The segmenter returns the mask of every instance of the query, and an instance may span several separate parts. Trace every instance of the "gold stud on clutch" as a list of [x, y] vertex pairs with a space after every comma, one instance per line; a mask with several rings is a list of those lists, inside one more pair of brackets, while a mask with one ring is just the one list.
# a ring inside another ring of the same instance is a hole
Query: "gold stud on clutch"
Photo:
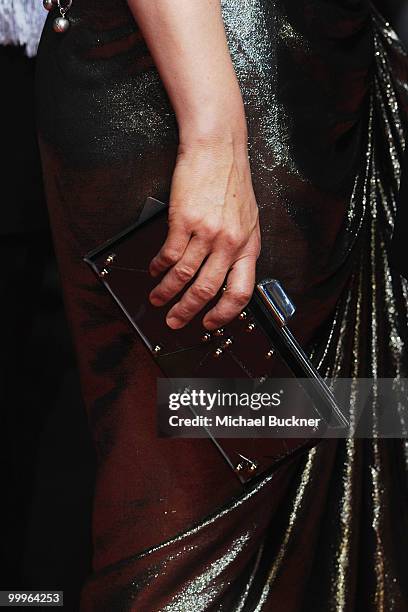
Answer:
[[236, 466], [235, 469], [238, 472], [245, 472], [248, 474], [252, 474], [256, 472], [259, 466], [258, 462], [257, 462], [246, 457], [238, 453], [241, 460]]
[[102, 278], [103, 277], [109, 274], [109, 265], [111, 265], [114, 260], [116, 256], [116, 254], [115, 253], [111, 253], [105, 260], [104, 264], [104, 268], [102, 270], [99, 274]]

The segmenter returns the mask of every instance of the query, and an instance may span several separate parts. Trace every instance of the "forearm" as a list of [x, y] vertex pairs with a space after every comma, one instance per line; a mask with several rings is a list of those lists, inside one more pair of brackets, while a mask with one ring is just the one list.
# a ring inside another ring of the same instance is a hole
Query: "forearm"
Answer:
[[178, 120], [181, 143], [185, 142], [215, 139], [219, 138], [233, 141], [246, 140], [246, 127], [244, 110], [240, 91], [228, 49], [220, 7], [220, 0], [127, 0], [149, 48], [168, 94]]

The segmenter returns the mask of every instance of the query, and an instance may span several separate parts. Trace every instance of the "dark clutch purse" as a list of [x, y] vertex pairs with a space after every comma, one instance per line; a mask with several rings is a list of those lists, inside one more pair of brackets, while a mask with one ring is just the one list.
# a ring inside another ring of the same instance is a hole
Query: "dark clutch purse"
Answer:
[[[237, 318], [223, 328], [209, 334], [201, 324], [203, 314], [220, 298], [218, 294], [193, 321], [180, 330], [170, 330], [165, 321], [165, 314], [178, 299], [179, 295], [163, 307], [153, 307], [147, 297], [159, 280], [151, 277], [148, 271], [149, 264], [164, 242], [167, 234], [167, 205], [152, 198], [148, 198], [140, 216], [135, 224], [90, 253], [84, 258], [113, 297], [138, 334], [166, 377], [195, 378], [246, 378], [266, 380], [273, 366], [273, 362], [277, 357], [289, 373], [281, 376], [293, 376], [301, 380], [305, 392], [325, 422], [346, 427], [347, 422], [330, 390], [288, 328], [287, 323], [296, 309], [277, 280], [268, 278], [257, 284], [250, 302]], [[263, 444], [254, 444], [253, 440], [216, 439], [209, 433], [219, 450], [241, 480], [245, 482], [269, 468], [280, 463], [283, 458], [299, 449], [312, 445], [317, 440], [296, 438], [263, 440]]]

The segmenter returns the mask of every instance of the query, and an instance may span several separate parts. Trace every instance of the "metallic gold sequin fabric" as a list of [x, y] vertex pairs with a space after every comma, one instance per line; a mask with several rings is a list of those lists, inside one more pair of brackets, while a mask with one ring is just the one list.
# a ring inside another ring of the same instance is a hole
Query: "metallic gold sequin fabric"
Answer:
[[[75, 0], [70, 15], [73, 24], [65, 36], [55, 35], [48, 20], [38, 56], [38, 122], [48, 202], [68, 313], [72, 322], [86, 402], [99, 459], [94, 512], [94, 572], [83, 590], [82, 609], [86, 612], [200, 612], [276, 612], [402, 612], [408, 609], [407, 579], [408, 549], [407, 446], [403, 440], [326, 440], [300, 455], [292, 456], [278, 469], [244, 490], [208, 440], [165, 440], [156, 437], [154, 389], [158, 370], [81, 260], [83, 255], [134, 221], [147, 195], [167, 198], [177, 145], [177, 128], [171, 107], [150, 56], [124, 0]], [[332, 377], [407, 377], [407, 283], [390, 267], [389, 252], [397, 203], [401, 159], [408, 130], [408, 58], [391, 28], [363, 0], [221, 0], [230, 49], [243, 94], [248, 122], [251, 165], [260, 214], [263, 243], [257, 277], [278, 277], [299, 307], [293, 330], [308, 347], [321, 372]], [[373, 428], [376, 422], [376, 405], [373, 401]]]

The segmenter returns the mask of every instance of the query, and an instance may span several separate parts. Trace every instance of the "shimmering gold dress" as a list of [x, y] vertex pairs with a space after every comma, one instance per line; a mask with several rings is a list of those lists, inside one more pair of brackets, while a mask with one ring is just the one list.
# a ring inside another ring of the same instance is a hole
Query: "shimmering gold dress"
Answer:
[[[81, 259], [84, 254], [135, 221], [148, 194], [166, 200], [177, 148], [177, 126], [163, 86], [125, 0], [74, 0], [70, 13], [71, 27], [65, 35], [55, 35], [48, 19], [39, 50], [37, 87], [39, 132], [48, 201], [68, 313], [76, 343], [84, 393], [99, 459], [94, 508], [94, 572], [83, 589], [82, 608], [85, 612], [266, 611], [291, 612], [408, 611], [408, 455], [405, 440], [324, 441], [297, 456], [289, 456], [279, 469], [244, 489], [209, 440], [160, 440], [156, 438], [155, 381], [158, 371], [146, 351]], [[299, 308], [293, 330], [309, 348], [322, 375], [378, 377], [407, 376], [407, 282], [390, 268], [389, 256], [402, 158], [408, 127], [408, 57], [393, 32], [364, 0], [221, 0], [227, 36], [245, 102], [254, 185], [260, 210], [263, 245], [257, 277], [279, 277]]]

